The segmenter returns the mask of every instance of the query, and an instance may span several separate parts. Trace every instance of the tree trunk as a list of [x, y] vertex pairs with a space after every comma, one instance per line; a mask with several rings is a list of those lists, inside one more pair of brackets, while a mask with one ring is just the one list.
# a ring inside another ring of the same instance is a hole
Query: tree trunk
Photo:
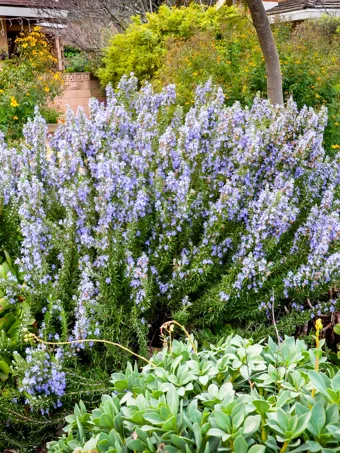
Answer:
[[262, 0], [246, 0], [246, 2], [250, 11], [254, 27], [255, 27], [266, 65], [267, 83], [267, 90], [269, 99], [273, 105], [284, 105], [283, 99], [282, 76], [279, 58], [274, 39]]

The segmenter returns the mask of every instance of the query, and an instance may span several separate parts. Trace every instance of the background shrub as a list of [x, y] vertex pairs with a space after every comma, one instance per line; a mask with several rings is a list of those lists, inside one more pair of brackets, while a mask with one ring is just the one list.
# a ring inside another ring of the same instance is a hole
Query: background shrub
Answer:
[[33, 117], [35, 106], [44, 107], [58, 95], [62, 89], [62, 79], [59, 73], [55, 71], [56, 58], [52, 54], [50, 46], [45, 35], [41, 33], [39, 27], [35, 27], [34, 31], [27, 34], [22, 33], [20, 37], [16, 40], [16, 50], [14, 55], [10, 59], [6, 59], [1, 63], [0, 80], [0, 128], [6, 135], [8, 139], [15, 139], [21, 137], [23, 125], [27, 122], [29, 117]]
[[95, 53], [85, 52], [73, 47], [69, 46], [64, 46], [65, 68], [65, 72], [69, 73], [80, 72], [88, 72], [95, 73], [100, 65], [99, 57]]
[[186, 8], [176, 8], [172, 9], [163, 5], [157, 13], [147, 14], [148, 22], [144, 24], [140, 17], [134, 17], [132, 23], [123, 34], [114, 35], [103, 59], [104, 67], [98, 71], [103, 85], [110, 83], [117, 84], [123, 75], [133, 72], [140, 82], [151, 79], [156, 72], [163, 64], [163, 60], [166, 53], [167, 40], [174, 37], [179, 40], [186, 40], [200, 31], [207, 30], [219, 30], [222, 23], [239, 16], [235, 8], [222, 8], [218, 11], [213, 7], [203, 8], [195, 3]]

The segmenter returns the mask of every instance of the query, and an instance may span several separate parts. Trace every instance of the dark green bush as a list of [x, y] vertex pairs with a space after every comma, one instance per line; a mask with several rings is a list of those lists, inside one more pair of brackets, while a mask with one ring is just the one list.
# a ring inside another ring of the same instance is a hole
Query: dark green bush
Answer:
[[65, 72], [69, 73], [82, 72], [87, 72], [96, 73], [100, 65], [100, 58], [98, 54], [94, 52], [86, 52], [74, 47], [68, 46], [64, 46], [65, 68]]

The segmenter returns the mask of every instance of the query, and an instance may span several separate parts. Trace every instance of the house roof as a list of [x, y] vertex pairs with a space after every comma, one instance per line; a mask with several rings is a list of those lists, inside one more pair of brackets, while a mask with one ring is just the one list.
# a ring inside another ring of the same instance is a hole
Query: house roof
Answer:
[[13, 18], [25, 18], [40, 19], [45, 18], [62, 19], [68, 17], [68, 11], [62, 8], [63, 4], [59, 4], [59, 0], [48, 0], [50, 1], [42, 0], [0, 0], [0, 17], [15, 19]]
[[[46, 0], [0, 0], [0, 6], [24, 7], [33, 8], [41, 8], [46, 7]], [[55, 5], [53, 5], [54, 8], [59, 6], [58, 5], [58, 0], [54, 0]]]
[[285, 0], [278, 3], [278, 5], [272, 8], [267, 10], [267, 15], [277, 15], [295, 12], [304, 10], [309, 9], [320, 11], [325, 11], [331, 9], [331, 10], [338, 9], [340, 10], [340, 0]]

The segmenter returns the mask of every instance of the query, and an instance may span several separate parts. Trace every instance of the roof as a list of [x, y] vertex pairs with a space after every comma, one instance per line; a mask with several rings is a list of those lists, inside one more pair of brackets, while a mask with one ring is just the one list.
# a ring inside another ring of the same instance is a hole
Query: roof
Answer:
[[278, 5], [268, 10], [267, 11], [267, 15], [271, 15], [284, 14], [309, 9], [320, 11], [339, 9], [340, 11], [340, 0], [285, 0], [278, 3]]
[[[0, 0], [0, 6], [8, 6], [19, 7], [38, 8], [42, 8], [47, 5], [46, 4], [46, 0]], [[53, 8], [58, 7], [58, 0], [55, 0], [53, 3], [55, 3], [55, 5], [53, 4]]]
[[58, 0], [0, 0], [0, 17], [12, 18], [36, 18], [34, 19], [48, 18], [52, 17], [58, 19], [66, 18], [68, 15], [68, 11], [62, 8], [62, 4], [60, 4]]

